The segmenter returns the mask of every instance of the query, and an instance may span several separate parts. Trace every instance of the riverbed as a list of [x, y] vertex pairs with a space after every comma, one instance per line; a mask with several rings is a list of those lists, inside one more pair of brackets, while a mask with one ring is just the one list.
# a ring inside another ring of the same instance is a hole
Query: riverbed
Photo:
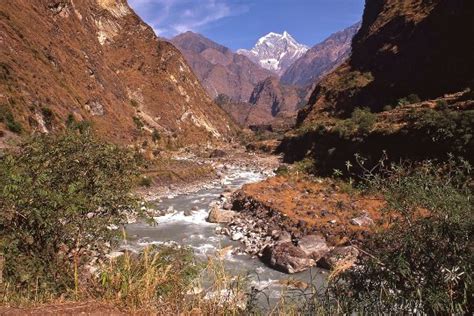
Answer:
[[[163, 197], [154, 202], [156, 208], [168, 211], [166, 215], [155, 218], [156, 224], [152, 225], [142, 222], [127, 225], [127, 233], [129, 237], [129, 246], [138, 250], [150, 244], [166, 244], [175, 243], [192, 248], [198, 258], [205, 260], [209, 257], [221, 257], [228, 273], [234, 275], [248, 275], [249, 285], [265, 293], [271, 299], [278, 299], [282, 292], [282, 281], [290, 279], [307, 283], [311, 282], [318, 287], [325, 282], [325, 271], [317, 268], [313, 268], [304, 272], [290, 275], [277, 271], [265, 265], [256, 257], [252, 257], [246, 254], [238, 253], [234, 254], [232, 250], [242, 245], [237, 241], [233, 241], [227, 236], [215, 233], [220, 224], [207, 223], [206, 219], [211, 205], [220, 199], [223, 192], [230, 189], [235, 190], [246, 184], [260, 181], [269, 176], [270, 172], [263, 172], [257, 169], [247, 168], [240, 166], [227, 166], [220, 180], [208, 183], [201, 189], [196, 191]], [[191, 215], [185, 214], [192, 209]], [[221, 251], [225, 249], [230, 251]]]

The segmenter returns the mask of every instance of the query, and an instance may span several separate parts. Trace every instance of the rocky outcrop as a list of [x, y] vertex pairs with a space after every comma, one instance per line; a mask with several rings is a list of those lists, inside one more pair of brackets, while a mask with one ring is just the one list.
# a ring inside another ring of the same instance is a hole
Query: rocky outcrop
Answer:
[[298, 59], [285, 71], [281, 77], [281, 82], [288, 85], [308, 86], [320, 80], [328, 73], [333, 70], [343, 62], [350, 56], [352, 39], [360, 27], [360, 22], [341, 31], [334, 33], [322, 42], [314, 46], [306, 52], [303, 56]]
[[466, 40], [466, 34], [472, 35], [474, 27], [474, 2], [469, 0], [457, 0], [449, 1], [437, 0], [431, 1], [409, 0], [405, 1], [393, 0], [382, 1], [378, 0], [366, 0], [362, 24], [352, 43], [352, 54], [350, 59], [330, 74], [314, 89], [307, 108], [299, 114], [299, 124], [310, 124], [318, 120], [322, 111], [343, 115], [347, 115], [357, 106], [364, 106], [376, 111], [381, 111], [385, 105], [396, 104], [398, 100], [412, 94], [416, 94], [422, 99], [438, 97], [446, 93], [461, 91], [468, 85], [474, 71], [474, 60], [471, 55], [474, 50], [474, 41]]
[[297, 110], [301, 103], [301, 91], [292, 86], [286, 86], [280, 83], [277, 77], [270, 77], [256, 85], [250, 97], [249, 102], [252, 106], [248, 114], [246, 121], [247, 125], [260, 125], [268, 123], [271, 123], [279, 118], [285, 118], [290, 119], [296, 115]]
[[[66, 121], [90, 121], [98, 134], [116, 142], [129, 144], [146, 140], [152, 144], [152, 135], [159, 135], [160, 142], [185, 144], [225, 139], [232, 135], [235, 127], [226, 114], [207, 95], [180, 52], [172, 45], [156, 37], [152, 29], [137, 16], [124, 0], [109, 1], [97, 0], [43, 0], [25, 1], [0, 1], [0, 111], [11, 112], [14, 120], [22, 126], [23, 130], [45, 132], [65, 128]], [[8, 128], [18, 130], [10, 121]]]
[[254, 88], [257, 83], [272, 75], [270, 71], [264, 69], [251, 61], [246, 57], [239, 54], [235, 54], [228, 48], [218, 44], [210, 40], [199, 34], [191, 32], [187, 32], [174, 37], [171, 41], [184, 55], [189, 64], [196, 74], [211, 98], [215, 98], [221, 94], [227, 95], [235, 102], [247, 102]]

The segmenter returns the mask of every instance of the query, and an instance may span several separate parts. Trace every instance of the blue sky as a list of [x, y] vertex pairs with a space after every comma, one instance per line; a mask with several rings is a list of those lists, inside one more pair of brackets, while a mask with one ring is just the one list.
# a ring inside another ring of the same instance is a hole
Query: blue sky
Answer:
[[270, 32], [276, 32], [280, 33], [286, 30], [299, 42], [311, 46], [323, 40], [330, 34], [343, 29], [361, 20], [365, 0], [129, 0], [130, 5], [140, 15], [143, 20], [153, 27], [157, 35], [168, 38], [189, 30], [200, 33], [214, 41], [235, 50], [239, 48], [250, 48], [254, 45], [258, 38]]

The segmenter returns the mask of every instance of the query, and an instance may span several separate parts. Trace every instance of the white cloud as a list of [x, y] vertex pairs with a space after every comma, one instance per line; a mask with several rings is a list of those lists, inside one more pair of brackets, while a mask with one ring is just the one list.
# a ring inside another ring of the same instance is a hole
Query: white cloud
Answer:
[[129, 0], [130, 5], [147, 23], [151, 25], [157, 34], [161, 36], [172, 36], [187, 31], [199, 31], [207, 26], [211, 23], [232, 15], [238, 15], [247, 11], [248, 8], [244, 5], [236, 3], [231, 0]]

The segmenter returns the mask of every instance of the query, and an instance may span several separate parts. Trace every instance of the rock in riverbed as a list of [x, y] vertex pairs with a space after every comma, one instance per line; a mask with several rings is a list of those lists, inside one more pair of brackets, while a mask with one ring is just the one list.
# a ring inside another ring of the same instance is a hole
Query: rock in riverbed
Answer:
[[354, 265], [360, 252], [355, 247], [351, 246], [347, 246], [345, 247], [337, 247], [332, 250], [319, 260], [318, 265], [323, 268], [328, 269], [332, 269], [338, 266], [343, 266], [350, 267]]
[[236, 214], [236, 212], [228, 210], [221, 210], [217, 205], [212, 207], [210, 211], [208, 216], [207, 221], [211, 223], [228, 223], [232, 221]]
[[298, 247], [310, 258], [316, 261], [316, 262], [328, 253], [330, 250], [326, 243], [326, 241], [323, 236], [317, 235], [308, 235], [301, 238], [298, 242]]
[[268, 246], [263, 250], [262, 257], [262, 261], [266, 263], [272, 267], [283, 272], [292, 274], [293, 273], [304, 271], [311, 267], [315, 265], [316, 262], [312, 259], [307, 257], [306, 253], [302, 250], [294, 245], [290, 242], [285, 242], [281, 243], [277, 243], [272, 247]]

